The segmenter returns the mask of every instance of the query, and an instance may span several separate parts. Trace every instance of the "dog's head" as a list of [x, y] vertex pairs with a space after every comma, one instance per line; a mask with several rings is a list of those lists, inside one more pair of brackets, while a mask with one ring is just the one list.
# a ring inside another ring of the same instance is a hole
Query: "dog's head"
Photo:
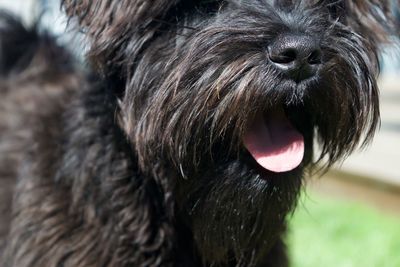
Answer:
[[[376, 80], [378, 69], [378, 51], [380, 44], [387, 42], [394, 27], [388, 0], [225, 0], [206, 0], [190, 1], [168, 0], [146, 1], [127, 0], [115, 1], [64, 0], [64, 6], [69, 16], [77, 18], [90, 43], [89, 58], [97, 70], [112, 82], [110, 88], [121, 101], [121, 125], [132, 143], [142, 171], [152, 173], [152, 167], [161, 162], [171, 171], [185, 179], [179, 179], [177, 190], [178, 206], [192, 229], [203, 256], [211, 261], [224, 261], [230, 255], [238, 260], [251, 258], [257, 262], [258, 247], [266, 247], [279, 233], [285, 214], [291, 210], [299, 190], [302, 170], [323, 157], [329, 165], [351, 153], [359, 145], [369, 141], [373, 135], [379, 120], [378, 96]], [[313, 142], [318, 142], [320, 154], [313, 157]]]

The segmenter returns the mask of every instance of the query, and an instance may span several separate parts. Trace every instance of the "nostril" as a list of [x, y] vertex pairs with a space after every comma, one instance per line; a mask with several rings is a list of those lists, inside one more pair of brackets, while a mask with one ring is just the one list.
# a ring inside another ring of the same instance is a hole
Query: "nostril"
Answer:
[[322, 60], [321, 50], [317, 49], [318, 50], [315, 50], [311, 53], [307, 59], [307, 62], [311, 65], [321, 64]]
[[297, 56], [297, 53], [295, 49], [284, 49], [286, 50], [279, 52], [281, 53], [271, 53], [270, 56], [271, 61], [272, 61], [275, 63], [284, 64], [288, 64], [296, 60]]

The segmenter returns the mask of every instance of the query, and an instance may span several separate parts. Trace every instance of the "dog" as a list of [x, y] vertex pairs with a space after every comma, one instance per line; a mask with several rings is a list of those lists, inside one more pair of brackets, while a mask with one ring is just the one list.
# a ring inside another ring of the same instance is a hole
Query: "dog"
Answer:
[[287, 215], [293, 211], [306, 174], [318, 168], [326, 169], [372, 139], [379, 122], [379, 102], [376, 78], [379, 71], [378, 51], [381, 45], [390, 42], [390, 37], [397, 29], [387, 0], [201, 0], [197, 1], [169, 0], [140, 1], [136, 0], [64, 0], [62, 6], [69, 18], [69, 24], [84, 34], [87, 46], [86, 67], [82, 67], [67, 48], [60, 46], [55, 38], [34, 26], [26, 27], [11, 15], [1, 14], [0, 161], [2, 219], [0, 235], [3, 267], [120, 266], [248, 266], [289, 267], [285, 241]]

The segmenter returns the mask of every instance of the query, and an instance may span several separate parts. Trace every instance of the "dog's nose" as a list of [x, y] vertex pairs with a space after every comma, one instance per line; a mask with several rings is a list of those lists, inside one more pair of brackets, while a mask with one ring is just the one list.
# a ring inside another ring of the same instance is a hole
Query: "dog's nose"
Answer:
[[298, 82], [309, 78], [315, 75], [321, 65], [322, 59], [322, 53], [318, 42], [311, 36], [300, 34], [286, 34], [278, 37], [268, 48], [269, 58], [273, 64], [290, 78]]

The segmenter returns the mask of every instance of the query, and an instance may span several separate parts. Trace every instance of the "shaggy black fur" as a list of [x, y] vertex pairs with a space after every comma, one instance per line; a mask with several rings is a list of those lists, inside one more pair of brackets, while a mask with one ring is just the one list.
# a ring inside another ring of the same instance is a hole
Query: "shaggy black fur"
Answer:
[[[90, 74], [75, 66], [68, 53], [45, 34], [38, 34], [35, 28], [27, 29], [7, 14], [1, 15], [0, 151], [0, 169], [4, 215], [1, 226], [3, 267], [120, 266], [249, 266], [282, 267], [288, 266], [283, 239], [286, 216], [295, 206], [305, 170], [322, 160], [328, 167], [371, 139], [379, 121], [378, 95], [376, 81], [378, 66], [377, 54], [379, 45], [387, 42], [394, 29], [389, 1], [373, 0], [290, 0], [196, 1], [162, 0], [147, 1], [131, 0], [64, 0], [63, 6], [71, 20], [86, 34], [90, 48], [88, 54]], [[273, 173], [260, 167], [243, 146], [243, 137], [255, 117], [281, 106], [305, 139], [305, 156], [300, 166], [285, 173]], [[321, 67], [315, 76], [299, 83], [287, 78], [268, 59], [268, 48], [279, 36], [293, 33], [311, 36], [319, 43], [322, 54]], [[319, 155], [313, 155], [313, 141], [319, 144]]]

